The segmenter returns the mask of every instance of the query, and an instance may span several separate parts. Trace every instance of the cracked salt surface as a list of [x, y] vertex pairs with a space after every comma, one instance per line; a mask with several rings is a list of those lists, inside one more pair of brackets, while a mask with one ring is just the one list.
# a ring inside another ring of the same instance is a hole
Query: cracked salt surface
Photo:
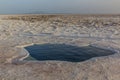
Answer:
[[55, 35], [51, 33], [41, 33], [39, 34], [23, 34], [20, 36], [32, 36], [30, 37], [34, 36], [47, 37], [57, 37], [70, 38], [86, 38], [95, 39], [99, 40], [97, 39], [102, 40], [110, 40], [108, 39], [113, 40], [120, 40], [120, 38], [112, 38], [108, 36], [106, 37], [105, 37], [91, 36], [90, 34], [86, 34], [74, 35], [61, 35], [63, 34], [59, 35]]

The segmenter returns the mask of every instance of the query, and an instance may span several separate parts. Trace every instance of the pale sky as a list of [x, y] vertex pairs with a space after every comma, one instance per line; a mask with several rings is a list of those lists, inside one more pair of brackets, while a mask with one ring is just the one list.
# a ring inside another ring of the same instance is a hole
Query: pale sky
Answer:
[[120, 13], [120, 0], [0, 0], [0, 14], [14, 14], [31, 13], [38, 13], [36, 12], [41, 13], [39, 12], [48, 13], [72, 13], [89, 14], [115, 14], [113, 13], [118, 14]]

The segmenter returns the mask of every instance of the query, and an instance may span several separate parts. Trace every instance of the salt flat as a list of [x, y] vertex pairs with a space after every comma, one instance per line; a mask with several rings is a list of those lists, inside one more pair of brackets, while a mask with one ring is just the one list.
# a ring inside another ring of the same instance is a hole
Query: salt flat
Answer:
[[[108, 15], [110, 16], [104, 15], [73, 15], [1, 15], [0, 18], [0, 79], [3, 80], [119, 80], [120, 78], [120, 70], [119, 72], [120, 64], [120, 52], [119, 54], [120, 46], [120, 39], [119, 41], [120, 35], [120, 16], [116, 15]], [[44, 44], [46, 43], [52, 43], [63, 44], [63, 43], [81, 47], [82, 46], [86, 46], [90, 45], [101, 48], [112, 50], [116, 52], [115, 54], [107, 56], [94, 58], [81, 62], [73, 63], [75, 62], [59, 61], [42, 61], [38, 62], [30, 61], [21, 61], [20, 59], [26, 56], [26, 54], [21, 53], [21, 51], [24, 47], [36, 44]], [[45, 34], [47, 35], [40, 36], [40, 34]], [[53, 36], [48, 36], [48, 35], [52, 35]], [[73, 37], [73, 36], [77, 36], [78, 37]]]

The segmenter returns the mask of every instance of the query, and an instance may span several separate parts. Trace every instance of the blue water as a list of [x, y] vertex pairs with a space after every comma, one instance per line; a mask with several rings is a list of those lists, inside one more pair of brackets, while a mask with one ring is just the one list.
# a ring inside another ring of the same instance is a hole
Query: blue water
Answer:
[[90, 59], [94, 57], [98, 57], [111, 55], [115, 53], [114, 52], [109, 50], [102, 49], [90, 46], [79, 47], [70, 45], [62, 44], [42, 44], [40, 45], [36, 45], [25, 47], [25, 48], [30, 54], [31, 55], [27, 58], [25, 59], [28, 60], [33, 60], [31, 59], [42, 61], [50, 60], [61, 61], [77, 62], [85, 61], [86, 60]]
[[120, 12], [120, 1], [118, 0], [0, 0], [0, 14], [24, 14], [26, 13], [31, 14], [29, 13], [34, 14], [41, 14], [48, 13], [48, 14], [52, 13], [56, 14], [57, 13], [67, 13], [84, 14], [119, 14]]

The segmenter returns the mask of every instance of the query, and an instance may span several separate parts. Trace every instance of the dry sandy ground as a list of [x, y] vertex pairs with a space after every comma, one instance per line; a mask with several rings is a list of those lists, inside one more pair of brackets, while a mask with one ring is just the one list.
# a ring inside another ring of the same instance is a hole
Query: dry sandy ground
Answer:
[[[120, 78], [120, 52], [119, 54], [120, 46], [120, 16], [114, 16], [110, 15], [108, 16], [104, 15], [100, 16], [96, 15], [97, 16], [91, 16], [69, 15], [19, 15], [1, 15], [0, 18], [0, 80], [119, 80]], [[70, 44], [78, 46], [84, 46], [91, 45], [116, 51], [116, 54], [111, 55], [109, 56], [93, 58], [86, 61], [76, 63], [60, 61], [44, 61], [40, 62], [26, 61], [19, 61], [18, 58], [25, 56], [25, 55], [21, 53], [22, 48], [29, 45], [36, 44], [43, 44], [45, 43], [63, 43]], [[46, 36], [28, 36], [31, 35], [38, 35], [42, 33], [50, 33], [54, 36], [52, 37]], [[73, 36], [82, 36], [80, 37], [75, 38], [65, 37], [53, 37], [55, 36], [60, 36], [58, 35]]]

